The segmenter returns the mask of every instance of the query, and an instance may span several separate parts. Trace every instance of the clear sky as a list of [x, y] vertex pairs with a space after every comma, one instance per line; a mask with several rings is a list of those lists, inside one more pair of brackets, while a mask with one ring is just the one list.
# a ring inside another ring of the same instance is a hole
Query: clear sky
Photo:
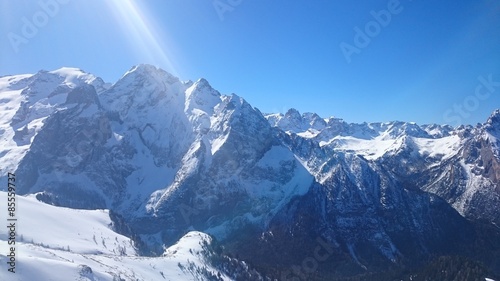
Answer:
[[101, 77], [108, 82], [114, 82], [135, 64], [150, 63], [171, 72], [183, 80], [205, 78], [223, 94], [237, 93], [263, 112], [284, 112], [292, 106], [302, 112], [315, 112], [324, 117], [335, 116], [350, 122], [403, 120], [424, 123], [474, 124], [485, 121], [494, 108], [500, 108], [500, 0], [383, 0], [363, 1], [339, 0], [101, 0], [0, 0], [0, 75], [34, 73], [42, 69], [51, 70], [66, 66], [77, 67]]

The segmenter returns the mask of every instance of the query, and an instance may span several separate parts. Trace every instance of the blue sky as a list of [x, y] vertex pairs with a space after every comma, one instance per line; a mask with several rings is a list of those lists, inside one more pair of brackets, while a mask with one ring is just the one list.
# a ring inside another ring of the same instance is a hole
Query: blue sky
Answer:
[[284, 112], [292, 106], [302, 112], [311, 111], [325, 117], [336, 116], [350, 122], [403, 120], [424, 123], [472, 124], [485, 121], [494, 108], [500, 108], [500, 2], [496, 0], [449, 0], [435, 1], [413, 0], [339, 1], [325, 0], [154, 0], [144, 1], [122, 0], [0, 0], [0, 37], [0, 75], [34, 73], [42, 69], [51, 70], [66, 66], [74, 66], [97, 75], [109, 82], [114, 82], [132, 66], [141, 63], [154, 64], [174, 74], [183, 80], [205, 78], [223, 94], [237, 93], [263, 112]]

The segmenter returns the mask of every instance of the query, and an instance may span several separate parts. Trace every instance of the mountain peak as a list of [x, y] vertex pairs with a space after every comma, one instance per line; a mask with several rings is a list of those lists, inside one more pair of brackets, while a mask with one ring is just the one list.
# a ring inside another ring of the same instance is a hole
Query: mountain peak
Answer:
[[34, 75], [35, 79], [41, 78], [40, 82], [41, 81], [45, 83], [52, 81], [54, 83], [59, 83], [73, 89], [82, 85], [86, 85], [86, 84], [94, 86], [97, 92], [99, 93], [107, 89], [108, 85], [100, 78], [79, 68], [69, 67], [62, 67], [53, 71], [41, 70]]
[[[442, 126], [425, 126], [397, 121], [382, 123], [349, 123], [337, 118], [322, 119], [318, 114], [290, 109], [284, 113], [263, 116], [259, 110], [235, 94], [221, 96], [203, 77], [193, 83], [184, 83], [167, 72], [154, 66], [144, 64], [133, 67], [109, 89], [99, 94], [89, 79], [93, 77], [79, 69], [71, 68], [40, 72], [28, 81], [0, 79], [1, 110], [0, 131], [0, 177], [10, 172], [19, 178], [17, 188], [19, 195], [33, 194], [26, 203], [42, 209], [35, 199], [66, 207], [93, 209], [110, 207], [109, 218], [100, 212], [64, 212], [63, 216], [85, 214], [104, 223], [90, 225], [83, 220], [76, 225], [84, 252], [72, 246], [65, 251], [37, 246], [42, 240], [20, 244], [43, 254], [53, 250], [71, 264], [67, 276], [75, 273], [75, 265], [82, 264], [85, 279], [121, 277], [105, 275], [114, 270], [100, 262], [116, 259], [130, 261], [111, 254], [137, 253], [128, 240], [109, 231], [101, 232], [111, 221], [116, 229], [135, 239], [138, 254], [163, 254], [160, 269], [171, 268], [198, 274], [194, 278], [209, 280], [266, 280], [253, 273], [254, 278], [202, 275], [197, 272], [216, 272], [209, 263], [221, 261], [216, 268], [227, 269], [232, 274], [241, 274], [234, 258], [207, 257], [206, 264], [194, 260], [206, 251], [220, 252], [225, 246], [229, 254], [242, 254], [246, 262], [265, 268], [295, 269], [297, 264], [303, 264], [314, 249], [318, 268], [317, 273], [305, 272], [304, 280], [343, 278], [341, 274], [365, 276], [388, 269], [393, 273], [407, 271], [406, 265], [439, 255], [466, 254], [472, 244], [480, 246], [471, 255], [484, 250], [485, 262], [500, 259], [498, 247], [488, 249], [500, 236], [494, 227], [500, 223], [500, 199], [498, 195], [499, 163], [500, 110], [495, 111], [481, 129], [468, 128], [450, 133]], [[141, 264], [132, 271], [127, 266], [125, 279], [134, 274], [147, 280], [157, 280], [160, 272], [150, 276], [139, 272], [140, 267], [150, 272], [153, 259], [134, 256], [130, 258]], [[190, 258], [188, 264], [168, 263], [171, 257]], [[213, 235], [214, 247], [209, 236], [199, 232], [187, 232], [195, 229]], [[6, 228], [0, 232], [0, 240], [7, 241]], [[192, 280], [179, 278], [165, 274], [165, 280]], [[68, 245], [65, 239], [49, 246]], [[286, 275], [276, 271], [273, 280]], [[100, 260], [87, 259], [86, 252]], [[37, 219], [25, 212], [25, 219]], [[90, 275], [90, 265], [97, 275]], [[21, 276], [23, 280], [38, 279]], [[237, 235], [250, 230], [249, 235]]]
[[148, 72], [156, 72], [161, 70], [161, 69], [155, 66], [148, 64], [139, 64], [134, 66], [124, 74], [126, 75], [129, 73], [135, 72], [139, 72], [143, 73]]
[[302, 119], [301, 118], [300, 112], [297, 109], [293, 108], [290, 108], [285, 114], [285, 118], [290, 118], [300, 120], [298, 119]]
[[43, 73], [47, 72], [52, 74], [56, 74], [62, 76], [74, 75], [89, 74], [79, 68], [69, 67], [62, 67], [60, 68], [52, 71], [48, 71], [42, 70], [39, 72]]
[[177, 77], [166, 71], [161, 68], [148, 64], [139, 64], [134, 66], [123, 75], [121, 79], [128, 77], [145, 77], [159, 81], [163, 81], [169, 84], [173, 84], [181, 81]]
[[213, 96], [220, 96], [220, 93], [212, 87], [208, 81], [204, 78], [200, 78], [191, 86], [189, 87], [193, 89], [193, 91], [202, 92], [199, 94], [203, 94], [203, 93], [212, 95]]
[[185, 108], [187, 112], [195, 108], [211, 114], [215, 105], [221, 101], [220, 97], [220, 93], [212, 87], [206, 79], [201, 78], [193, 84], [185, 91], [186, 97], [186, 104]]
[[488, 132], [497, 136], [498, 137], [500, 133], [500, 109], [496, 109], [490, 116], [485, 124], [485, 127]]
[[500, 124], [500, 109], [495, 109], [490, 116], [487, 121], [488, 124], [492, 124], [495, 123]]
[[212, 87], [211, 86], [208, 81], [204, 78], [201, 78], [199, 79], [194, 83], [201, 85], [202, 86], [208, 86]]
[[131, 88], [142, 89], [148, 89], [152, 92], [154, 88], [165, 90], [169, 87], [166, 85], [172, 85], [177, 83], [182, 84], [179, 79], [166, 71], [160, 68], [147, 64], [141, 64], [134, 66], [129, 70], [112, 86], [115, 91], [131, 92], [135, 92]]

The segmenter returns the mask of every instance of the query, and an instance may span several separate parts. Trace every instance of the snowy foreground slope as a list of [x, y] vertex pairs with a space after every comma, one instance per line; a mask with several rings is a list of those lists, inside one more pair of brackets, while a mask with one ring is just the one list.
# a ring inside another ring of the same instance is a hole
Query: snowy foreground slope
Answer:
[[[0, 280], [24, 281], [31, 280], [99, 280], [103, 281], [130, 280], [200, 280], [200, 275], [190, 268], [205, 268], [217, 275], [218, 271], [210, 267], [205, 260], [203, 243], [210, 243], [211, 239], [208, 235], [194, 231], [188, 233], [174, 245], [166, 249], [162, 256], [151, 258], [138, 256], [131, 240], [113, 231], [111, 222], [107, 210], [78, 210], [48, 205], [37, 201], [33, 196], [27, 197], [17, 196], [18, 212], [16, 252], [17, 260], [16, 273], [7, 272], [7, 234], [5, 226], [0, 229], [0, 241], [1, 245], [0, 262]], [[0, 192], [0, 202], [6, 202], [6, 192]], [[220, 280], [232, 280], [222, 274]], [[2, 217], [2, 222], [7, 218]]]
[[[285, 113], [263, 114], [238, 95], [222, 95], [203, 78], [195, 82], [182, 80], [150, 64], [133, 67], [112, 85], [75, 67], [31, 74], [0, 77], [0, 182], [6, 183], [8, 172], [16, 175], [16, 189], [22, 204], [37, 206], [41, 211], [25, 214], [20, 203], [19, 252], [36, 257], [42, 252], [53, 263], [58, 255], [65, 258], [56, 262], [79, 274], [78, 264], [88, 265], [96, 277], [119, 272], [125, 280], [134, 274], [145, 280], [167, 274], [184, 274], [186, 279], [202, 273], [200, 280], [231, 278], [237, 280], [341, 280], [352, 277], [367, 280], [412, 279], [405, 273], [416, 272], [428, 265], [436, 272], [453, 270], [449, 265], [465, 267], [461, 274], [474, 273], [484, 279], [500, 273], [500, 110], [496, 110], [483, 124], [453, 128], [446, 125], [419, 125], [411, 122], [349, 123], [334, 117], [326, 118], [292, 109]], [[204, 245], [200, 255], [171, 247], [188, 243], [195, 238]], [[50, 228], [44, 227], [44, 217], [62, 217], [53, 211], [75, 219], [58, 221]], [[147, 276], [149, 263], [154, 265], [152, 276]], [[121, 263], [127, 269], [111, 269]]]

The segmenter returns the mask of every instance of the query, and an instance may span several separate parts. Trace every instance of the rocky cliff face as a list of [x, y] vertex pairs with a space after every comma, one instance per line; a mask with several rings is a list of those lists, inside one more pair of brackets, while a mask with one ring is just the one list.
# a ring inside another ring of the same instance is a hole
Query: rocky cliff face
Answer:
[[[342, 276], [409, 266], [430, 256], [459, 254], [485, 260], [478, 252], [482, 250], [498, 260], [498, 246], [487, 247], [477, 227], [477, 222], [486, 223], [489, 237], [497, 237], [500, 220], [499, 156], [500, 112], [496, 111], [482, 126], [453, 128], [445, 125], [420, 125], [403, 122], [349, 124], [338, 118], [324, 119], [313, 113], [300, 114], [296, 109], [283, 114], [264, 115], [238, 95], [223, 96], [204, 79], [186, 83], [164, 71], [148, 65], [140, 65], [131, 69], [113, 85], [105, 84], [101, 79], [77, 69], [66, 68], [50, 72], [0, 78], [0, 106], [4, 113], [0, 121], [3, 147], [0, 160], [2, 174], [12, 170], [22, 179], [17, 186], [20, 194], [36, 194], [38, 199], [56, 205], [85, 209], [108, 208], [121, 217], [128, 231], [149, 251], [161, 253], [164, 245], [170, 245], [192, 229], [211, 234], [225, 245], [228, 252], [239, 255], [273, 276], [297, 276], [311, 280], [327, 276]], [[316, 270], [300, 273], [290, 271], [307, 259], [320, 244], [329, 258], [315, 259]]]
[[[429, 125], [419, 126], [413, 123], [398, 122], [349, 124], [337, 118], [326, 119], [327, 123], [326, 127], [319, 129], [312, 126], [311, 114], [307, 113], [300, 115], [295, 109], [283, 114], [265, 115], [271, 124], [286, 131], [294, 143], [290, 145], [291, 149], [306, 143], [308, 147], [316, 145], [316, 150], [324, 151], [314, 155], [308, 154], [301, 157], [320, 183], [323, 175], [318, 169], [324, 167], [335, 153], [343, 152], [359, 156], [371, 163], [379, 165], [388, 172], [390, 177], [398, 181], [436, 195], [444, 199], [465, 217], [484, 220], [498, 225], [500, 221], [500, 214], [490, 206], [499, 206], [500, 195], [498, 191], [498, 168], [499, 110], [495, 111], [485, 123], [476, 127], [462, 126], [454, 129], [445, 125]], [[301, 148], [294, 148], [300, 155]], [[294, 126], [289, 124], [301, 124]]]

